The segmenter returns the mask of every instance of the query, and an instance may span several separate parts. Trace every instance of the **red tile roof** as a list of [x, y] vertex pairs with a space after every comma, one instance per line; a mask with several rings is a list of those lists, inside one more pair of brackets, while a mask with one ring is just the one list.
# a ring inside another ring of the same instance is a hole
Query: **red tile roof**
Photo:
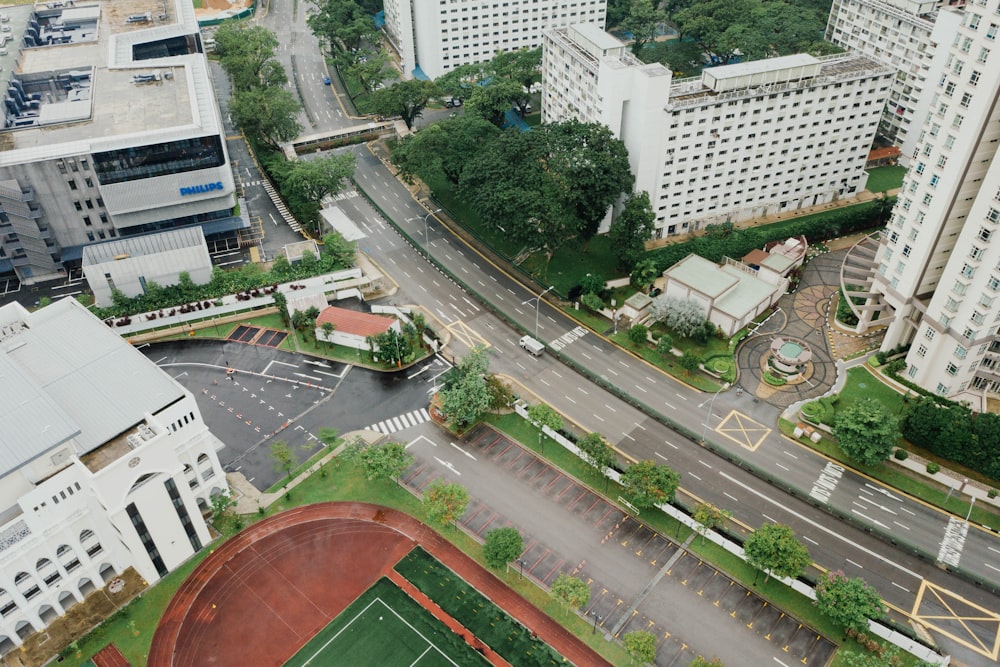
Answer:
[[336, 331], [362, 337], [373, 336], [384, 333], [390, 328], [395, 319], [391, 317], [360, 312], [331, 306], [322, 311], [316, 321], [316, 325], [320, 327], [326, 322], [332, 323]]

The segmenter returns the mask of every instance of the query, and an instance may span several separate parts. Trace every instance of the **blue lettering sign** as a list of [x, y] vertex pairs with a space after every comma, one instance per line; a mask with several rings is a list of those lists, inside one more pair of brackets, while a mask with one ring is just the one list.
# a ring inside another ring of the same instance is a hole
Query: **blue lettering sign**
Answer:
[[187, 187], [181, 187], [179, 190], [181, 196], [187, 196], [206, 193], [218, 190], [224, 190], [223, 182], [213, 182], [210, 183]]

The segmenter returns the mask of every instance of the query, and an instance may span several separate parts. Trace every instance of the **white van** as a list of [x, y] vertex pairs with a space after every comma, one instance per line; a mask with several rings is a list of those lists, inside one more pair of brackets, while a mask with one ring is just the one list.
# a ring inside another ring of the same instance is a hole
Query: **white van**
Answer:
[[522, 336], [519, 341], [519, 345], [524, 349], [536, 357], [541, 355], [544, 352], [545, 348], [544, 344], [530, 336]]

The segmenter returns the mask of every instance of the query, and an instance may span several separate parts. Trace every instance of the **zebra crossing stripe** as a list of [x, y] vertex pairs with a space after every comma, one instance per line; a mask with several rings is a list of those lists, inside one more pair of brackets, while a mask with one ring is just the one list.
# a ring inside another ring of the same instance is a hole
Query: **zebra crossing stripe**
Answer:
[[397, 431], [412, 427], [430, 420], [430, 416], [426, 409], [421, 408], [411, 412], [387, 419], [376, 424], [369, 425], [369, 430], [377, 431], [387, 435], [394, 433]]
[[430, 416], [426, 409], [422, 408], [419, 411], [419, 416], [422, 418], [421, 421], [428, 421], [430, 420]]
[[395, 430], [400, 430], [405, 427], [400, 423], [399, 418], [395, 417], [394, 416], [391, 420], [393, 425], [395, 428]]

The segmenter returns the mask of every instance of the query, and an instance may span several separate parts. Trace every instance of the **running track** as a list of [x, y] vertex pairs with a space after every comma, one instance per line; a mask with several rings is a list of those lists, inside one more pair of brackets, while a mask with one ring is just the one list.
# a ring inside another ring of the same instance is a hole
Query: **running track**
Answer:
[[[409, 515], [377, 505], [345, 502], [310, 505], [275, 515], [253, 525], [218, 547], [184, 582], [167, 609], [154, 636], [148, 660], [149, 667], [187, 667], [194, 664], [233, 667], [281, 665], [381, 576], [389, 576], [394, 564], [417, 543], [578, 666], [609, 665], [603, 658], [431, 529]], [[453, 618], [448, 624], [459, 632]]]

